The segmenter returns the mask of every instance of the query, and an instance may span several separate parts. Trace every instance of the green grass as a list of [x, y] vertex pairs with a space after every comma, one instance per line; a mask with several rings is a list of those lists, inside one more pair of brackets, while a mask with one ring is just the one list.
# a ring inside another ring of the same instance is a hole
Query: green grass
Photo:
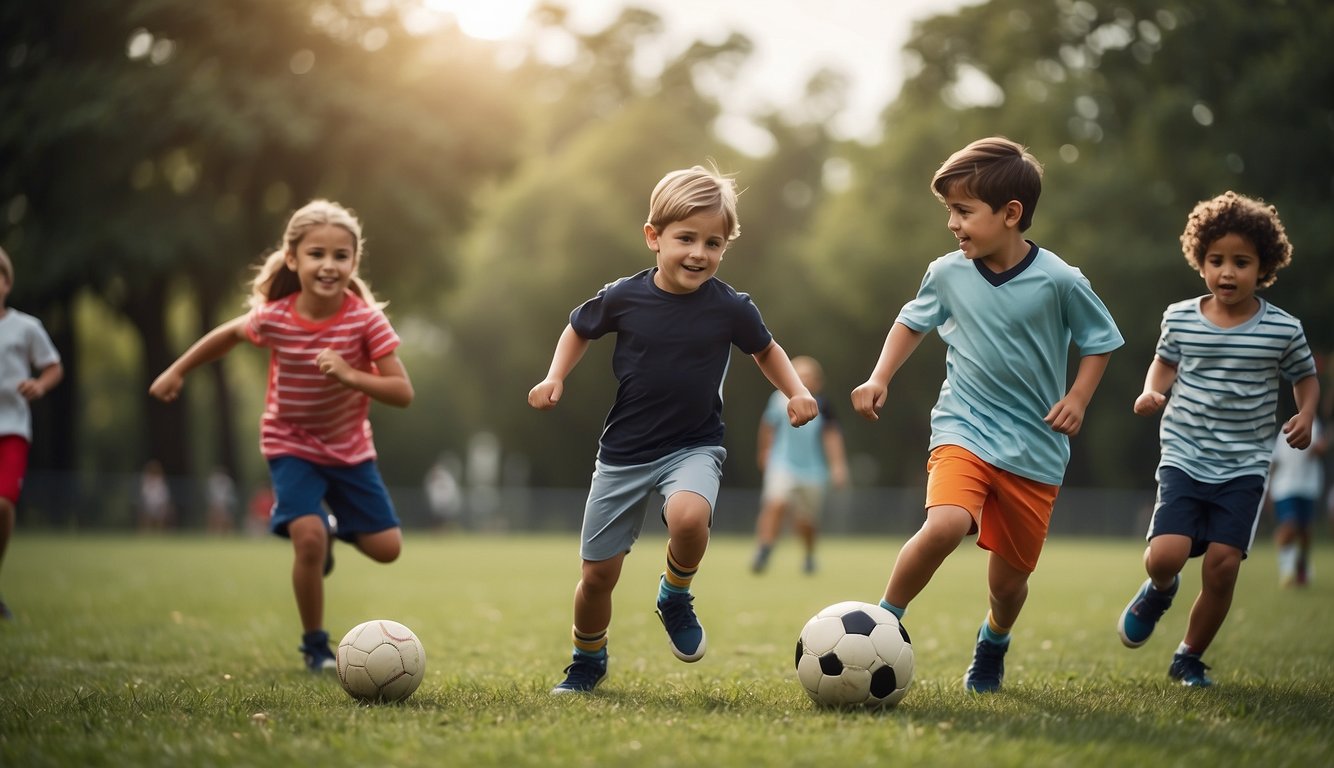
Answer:
[[20, 533], [11, 543], [0, 585], [18, 620], [0, 626], [0, 766], [186, 765], [308, 766], [376, 765], [635, 766], [1062, 765], [1329, 765], [1334, 757], [1334, 548], [1319, 549], [1315, 584], [1305, 591], [1279, 590], [1270, 543], [1262, 541], [1243, 569], [1231, 615], [1207, 657], [1217, 684], [1209, 691], [1172, 685], [1165, 673], [1199, 583], [1198, 560], [1183, 573], [1182, 597], [1148, 645], [1132, 652], [1119, 645], [1113, 622], [1142, 579], [1141, 542], [1056, 539], [1048, 544], [1008, 658], [1005, 691], [983, 698], [963, 693], [960, 683], [985, 606], [985, 555], [967, 543], [950, 559], [907, 615], [918, 665], [913, 687], [899, 708], [875, 713], [819, 711], [805, 698], [792, 669], [796, 633], [815, 610], [841, 599], [877, 600], [900, 539], [827, 540], [816, 577], [802, 577], [794, 542], [785, 539], [764, 578], [748, 573], [749, 540], [717, 537], [696, 582], [697, 609], [709, 635], [709, 654], [695, 665], [673, 659], [651, 604], [663, 558], [663, 539], [647, 537], [625, 562], [611, 632], [611, 672], [595, 697], [549, 697], [568, 659], [572, 590], [578, 575], [576, 537], [438, 537], [411, 533], [400, 562], [378, 566], [340, 545], [337, 569], [327, 583], [327, 623], [333, 638], [368, 618], [394, 618], [417, 631], [428, 655], [428, 677], [404, 705], [362, 706], [344, 694], [335, 677], [314, 678], [300, 667], [298, 623], [289, 585], [290, 552], [281, 540], [43, 536]]

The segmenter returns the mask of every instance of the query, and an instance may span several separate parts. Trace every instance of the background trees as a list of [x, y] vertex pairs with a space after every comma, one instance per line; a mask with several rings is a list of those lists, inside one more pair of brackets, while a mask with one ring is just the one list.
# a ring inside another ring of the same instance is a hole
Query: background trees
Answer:
[[[646, 76], [635, 53], [662, 46], [660, 19], [631, 8], [601, 31], [573, 31], [557, 4], [535, 11], [526, 40], [505, 47], [471, 40], [449, 27], [422, 28], [413, 2], [136, 0], [117, 4], [72, 0], [61, 4], [7, 3], [0, 14], [0, 238], [19, 274], [11, 304], [42, 317], [66, 356], [70, 379], [39, 410], [33, 468], [81, 473], [128, 471], [157, 456], [176, 474], [201, 473], [218, 462], [249, 479], [263, 476], [253, 445], [263, 354], [239, 352], [189, 385], [190, 405], [161, 408], [143, 396], [149, 380], [203, 330], [240, 310], [249, 266], [276, 242], [288, 212], [312, 196], [336, 198], [361, 212], [369, 239], [365, 269], [405, 338], [404, 355], [420, 396], [410, 411], [376, 410], [376, 430], [389, 482], [415, 484], [438, 451], [464, 452], [470, 436], [486, 430], [539, 484], [581, 485], [614, 385], [605, 366], [611, 343], [593, 346], [560, 409], [540, 416], [523, 405], [571, 308], [607, 281], [651, 264], [639, 232], [650, 187], [667, 169], [714, 159], [741, 182], [741, 234], [719, 276], [753, 295], [783, 346], [822, 358], [836, 407], [869, 370], [896, 309], [914, 293], [926, 262], [952, 247], [926, 182], [943, 157], [975, 137], [999, 133], [1027, 143], [1046, 164], [1046, 189], [1030, 237], [1084, 269], [1117, 318], [1128, 343], [1114, 358], [1076, 448], [1069, 483], [1131, 487], [1148, 483], [1157, 425], [1128, 417], [1167, 302], [1203, 291], [1175, 241], [1193, 202], [1230, 188], [1276, 203], [1296, 246], [1295, 260], [1267, 296], [1302, 318], [1317, 350], [1334, 345], [1334, 278], [1321, 253], [1334, 228], [1327, 211], [1334, 181], [1334, 62], [1323, 48], [1334, 35], [1334, 6], [1310, 0], [1223, 6], [1203, 0], [1088, 2], [994, 0], [920, 23], [905, 49], [915, 72], [885, 111], [883, 138], [871, 144], [834, 141], [825, 126], [840, 105], [845, 73], [813, 73], [806, 101], [754, 119], [774, 139], [768, 155], [746, 156], [717, 138], [720, 102], [752, 47], [743, 35], [693, 45]], [[920, 477], [928, 409], [940, 381], [939, 344], [928, 342], [896, 379], [891, 405], [875, 427], [846, 419], [862, 483], [905, 484]], [[754, 484], [753, 433], [768, 385], [740, 355], [727, 384], [731, 484]], [[557, 64], [537, 54], [555, 36], [574, 53]]]

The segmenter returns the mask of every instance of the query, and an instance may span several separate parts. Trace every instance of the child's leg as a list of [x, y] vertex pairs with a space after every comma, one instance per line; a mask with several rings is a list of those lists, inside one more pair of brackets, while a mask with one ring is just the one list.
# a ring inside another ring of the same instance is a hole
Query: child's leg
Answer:
[[1016, 621], [1029, 593], [1028, 584], [1030, 574], [1016, 568], [999, 555], [993, 553], [989, 556], [988, 571], [989, 601], [990, 614], [988, 620], [990, 630], [997, 635], [1007, 635]]
[[8, 542], [11, 537], [15, 524], [16, 513], [14, 504], [7, 498], [0, 497], [0, 565], [2, 565]]
[[322, 516], [313, 514], [300, 516], [288, 524], [288, 533], [294, 548], [294, 561], [292, 573], [292, 582], [303, 630], [309, 632], [322, 629], [324, 601], [323, 580], [323, 569], [329, 534]]
[[1146, 572], [1156, 589], [1165, 592], [1173, 588], [1177, 577], [1189, 559], [1192, 543], [1189, 537], [1176, 534], [1162, 534], [1152, 538], [1146, 548], [1143, 558]]
[[941, 505], [929, 508], [926, 513], [926, 521], [916, 534], [903, 545], [895, 562], [885, 592], [884, 601], [903, 610], [925, 587], [948, 555], [952, 553], [971, 529], [973, 522], [971, 514], [961, 506]]
[[622, 553], [606, 560], [598, 561], [583, 560], [580, 582], [576, 585], [574, 604], [574, 631], [585, 637], [595, 637], [602, 634], [605, 646], [605, 634], [610, 624], [612, 613], [612, 593], [619, 579], [626, 554]]
[[666, 501], [663, 513], [669, 537], [668, 547], [669, 567], [667, 572], [669, 584], [687, 588], [705, 553], [709, 540], [709, 525], [712, 513], [712, 507], [708, 500], [696, 493], [689, 491], [679, 491], [671, 495]]
[[1216, 542], [1211, 542], [1204, 556], [1201, 591], [1192, 608], [1184, 640], [1189, 652], [1198, 656], [1204, 653], [1221, 627], [1229, 611], [1242, 559], [1242, 552], [1237, 548]]
[[387, 563], [395, 561], [401, 553], [402, 547], [402, 535], [401, 528], [396, 527], [377, 532], [361, 534], [356, 537], [355, 546], [364, 554], [376, 562]]

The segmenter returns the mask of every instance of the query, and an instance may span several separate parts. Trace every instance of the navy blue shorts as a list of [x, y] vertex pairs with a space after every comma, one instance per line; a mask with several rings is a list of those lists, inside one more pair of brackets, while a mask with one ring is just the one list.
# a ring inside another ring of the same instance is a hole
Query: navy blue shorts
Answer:
[[1298, 496], [1290, 496], [1285, 498], [1274, 500], [1275, 519], [1279, 524], [1290, 523], [1300, 528], [1309, 527], [1315, 515], [1316, 499]]
[[1237, 548], [1245, 555], [1253, 544], [1265, 490], [1265, 478], [1258, 475], [1249, 475], [1215, 483], [1197, 481], [1182, 470], [1169, 466], [1162, 466], [1157, 471], [1158, 493], [1152, 518], [1149, 526], [1148, 539], [1165, 534], [1184, 535], [1192, 540], [1190, 557], [1202, 556], [1210, 543], [1217, 542]]
[[354, 541], [359, 534], [371, 533], [401, 527], [374, 459], [352, 466], [332, 466], [320, 465], [294, 456], [282, 456], [268, 460], [275, 499], [270, 521], [270, 531], [287, 538], [289, 524], [297, 518], [308, 515], [317, 515], [329, 525], [324, 505], [337, 521], [336, 536], [345, 541]]

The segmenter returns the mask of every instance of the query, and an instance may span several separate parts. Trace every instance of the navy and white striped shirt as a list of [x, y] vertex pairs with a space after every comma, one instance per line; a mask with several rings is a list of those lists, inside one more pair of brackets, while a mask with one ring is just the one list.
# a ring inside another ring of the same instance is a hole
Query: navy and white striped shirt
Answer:
[[1176, 366], [1177, 374], [1160, 425], [1161, 457], [1159, 465], [1176, 467], [1200, 482], [1216, 483], [1247, 475], [1267, 476], [1277, 429], [1276, 416], [1280, 376], [1291, 384], [1316, 373], [1314, 360], [1299, 319], [1260, 298], [1260, 310], [1242, 325], [1223, 329], [1205, 318], [1200, 309], [1203, 296], [1171, 304], [1164, 312], [1156, 353], [1163, 361]]

